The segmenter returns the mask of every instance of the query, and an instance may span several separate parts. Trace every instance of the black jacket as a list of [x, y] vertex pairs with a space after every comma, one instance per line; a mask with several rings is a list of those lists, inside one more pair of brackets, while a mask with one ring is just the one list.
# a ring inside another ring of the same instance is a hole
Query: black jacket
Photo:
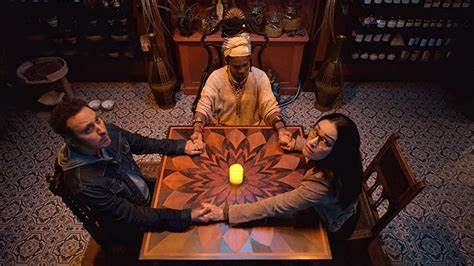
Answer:
[[[167, 230], [174, 231], [180, 231], [186, 229], [191, 223], [190, 210], [155, 209], [147, 206], [149, 201], [143, 195], [124, 170], [125, 166], [136, 175], [143, 177], [131, 154], [144, 154], [157, 153], [170, 155], [177, 154], [185, 154], [185, 140], [158, 140], [145, 137], [124, 130], [112, 124], [107, 124], [107, 129], [112, 142], [106, 149], [112, 159], [102, 160], [79, 153], [72, 148], [65, 147], [62, 151], [62, 160], [66, 150], [71, 161], [76, 153], [76, 160], [83, 163], [75, 164], [72, 169], [63, 166], [64, 172], [63, 183], [68, 189], [73, 197], [89, 207], [105, 232], [111, 242], [130, 242], [132, 237], [136, 240], [138, 233], [145, 231]], [[152, 195], [154, 187], [154, 181], [144, 178]]]

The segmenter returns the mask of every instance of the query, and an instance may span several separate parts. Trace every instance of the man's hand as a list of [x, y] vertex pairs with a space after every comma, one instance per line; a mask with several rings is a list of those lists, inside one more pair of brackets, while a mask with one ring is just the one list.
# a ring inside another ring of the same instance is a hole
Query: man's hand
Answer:
[[285, 147], [289, 145], [292, 139], [292, 135], [290, 131], [289, 131], [284, 127], [282, 127], [278, 129], [278, 133], [279, 141], [280, 146], [285, 146]]
[[210, 220], [210, 209], [202, 206], [198, 208], [196, 208], [191, 210], [191, 221], [194, 223], [208, 223]]
[[189, 140], [186, 142], [185, 149], [185, 153], [189, 155], [196, 155], [200, 154], [204, 151], [205, 145], [206, 144], [201, 141], [201, 143], [196, 143], [191, 140]]
[[209, 210], [209, 212], [206, 216], [210, 219], [210, 221], [218, 222], [223, 221], [225, 220], [224, 213], [223, 209], [213, 204], [206, 203], [202, 203], [202, 206], [208, 210]]

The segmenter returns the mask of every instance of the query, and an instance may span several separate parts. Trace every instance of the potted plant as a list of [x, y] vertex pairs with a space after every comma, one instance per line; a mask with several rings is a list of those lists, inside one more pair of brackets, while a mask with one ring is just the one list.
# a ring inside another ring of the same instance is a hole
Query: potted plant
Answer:
[[187, 7], [185, 0], [168, 0], [169, 7], [158, 5], [158, 8], [162, 9], [171, 13], [172, 19], [176, 25], [179, 31], [182, 36], [190, 36], [195, 32], [197, 23], [200, 20], [198, 15], [200, 10], [199, 7], [199, 3], [195, 3]]

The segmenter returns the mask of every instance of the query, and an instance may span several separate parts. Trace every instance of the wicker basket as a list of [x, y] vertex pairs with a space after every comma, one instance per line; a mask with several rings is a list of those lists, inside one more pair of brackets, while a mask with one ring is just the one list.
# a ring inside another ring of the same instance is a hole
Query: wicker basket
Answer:
[[281, 26], [271, 25], [272, 24], [267, 24], [265, 27], [265, 31], [268, 37], [273, 38], [277, 38], [281, 36], [283, 32], [283, 30]]
[[67, 64], [65, 60], [59, 57], [40, 57], [25, 62], [18, 67], [16, 73], [19, 79], [23, 81], [26, 84], [49, 84], [61, 79], [68, 73], [68, 68]]
[[284, 31], [292, 31], [299, 30], [301, 27], [302, 22], [302, 18], [300, 17], [296, 17], [292, 19], [284, 18], [282, 22]]
[[175, 78], [164, 83], [150, 83], [150, 87], [154, 96], [156, 101], [160, 108], [164, 109], [168, 109], [173, 108], [176, 104], [175, 98], [177, 82]]

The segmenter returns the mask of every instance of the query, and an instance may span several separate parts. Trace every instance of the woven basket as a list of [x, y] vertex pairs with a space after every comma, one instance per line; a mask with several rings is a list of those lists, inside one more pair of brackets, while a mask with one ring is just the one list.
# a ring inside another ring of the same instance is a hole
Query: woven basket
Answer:
[[297, 30], [301, 28], [302, 20], [302, 18], [300, 17], [296, 17], [292, 19], [286, 19], [288, 18], [283, 19], [282, 23], [284, 31], [293, 31]]
[[[27, 61], [21, 64], [17, 69], [16, 73], [18, 77], [22, 81], [27, 84], [49, 84], [61, 79], [68, 73], [68, 68], [67, 64], [65, 60], [59, 57], [39, 57], [32, 60]], [[34, 78], [29, 77], [28, 73], [34, 74]]]
[[282, 27], [277, 27], [276, 29], [273, 25], [267, 24], [265, 27], [265, 31], [268, 37], [273, 38], [277, 38], [281, 36], [283, 32], [283, 31]]
[[176, 89], [177, 82], [175, 78], [164, 83], [150, 83], [150, 87], [154, 96], [156, 101], [160, 108], [165, 109], [173, 108], [176, 104], [175, 97]]

